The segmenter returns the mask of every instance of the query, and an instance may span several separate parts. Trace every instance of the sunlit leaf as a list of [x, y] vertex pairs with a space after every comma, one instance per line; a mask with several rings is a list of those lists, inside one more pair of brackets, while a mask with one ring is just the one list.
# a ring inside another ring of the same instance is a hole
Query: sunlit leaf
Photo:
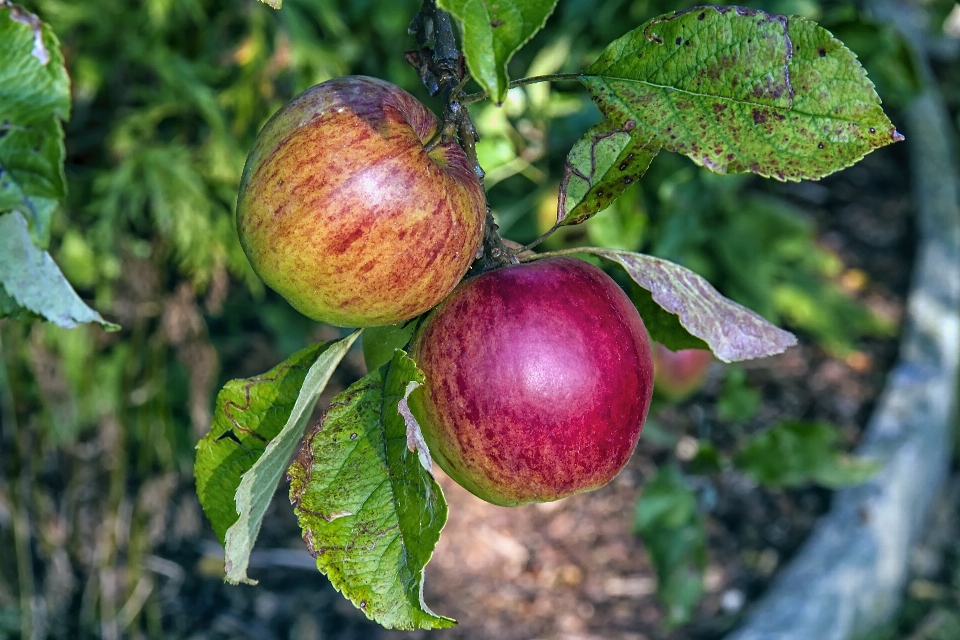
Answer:
[[615, 125], [609, 120], [605, 120], [590, 129], [571, 149], [568, 154], [560, 186], [557, 217], [558, 223], [565, 225], [579, 224], [607, 207], [625, 190], [643, 175], [658, 152], [659, 145], [647, 141]]
[[816, 179], [853, 164], [871, 150], [902, 139], [882, 110], [878, 96], [856, 57], [827, 31], [802, 17], [774, 15], [738, 7], [702, 7], [658, 17], [610, 44], [597, 61], [583, 72], [581, 79], [600, 108], [618, 126], [633, 131], [668, 150], [677, 151], [715, 172], [751, 172], [781, 180]]
[[81, 300], [48, 253], [36, 247], [29, 234], [26, 220], [18, 210], [0, 215], [0, 286], [6, 291], [7, 299], [0, 307], [5, 315], [13, 317], [23, 317], [21, 312], [14, 308], [7, 312], [10, 299], [18, 306], [63, 327], [72, 328], [84, 323], [96, 322], [109, 330], [118, 330], [118, 326], [108, 322]]
[[[755, 313], [721, 295], [703, 278], [692, 271], [669, 261], [643, 254], [584, 246], [575, 251], [600, 256], [619, 263], [639, 286], [650, 292], [653, 301], [664, 310], [677, 316], [680, 324], [690, 335], [703, 341], [720, 361], [729, 362], [763, 357], [779, 353], [796, 344], [796, 336], [776, 327]], [[682, 348], [697, 348], [686, 344]]]
[[245, 582], [248, 556], [256, 537], [263, 514], [271, 499], [319, 395], [335, 368], [357, 337], [355, 333], [343, 340], [316, 344], [299, 351], [263, 375], [245, 379], [229, 381], [218, 394], [210, 432], [198, 443], [194, 472], [201, 504], [220, 541], [226, 545], [228, 579]]
[[462, 48], [471, 75], [497, 104], [504, 101], [508, 87], [507, 65], [515, 53], [541, 29], [557, 4], [557, 0], [499, 0], [492, 2], [481, 0], [438, 0], [438, 6], [452, 14], [459, 22], [462, 34]]
[[447, 517], [447, 507], [439, 486], [420, 460], [420, 451], [399, 408], [413, 385], [423, 384], [423, 375], [403, 351], [397, 350], [391, 362], [360, 380], [335, 398], [325, 419], [310, 432], [289, 472], [291, 482], [290, 495], [306, 541], [318, 567], [343, 594], [372, 619], [388, 628], [409, 629], [443, 628], [455, 624], [453, 620], [434, 614], [423, 601], [423, 570], [431, 556]]
[[[320, 394], [325, 387], [334, 371], [359, 335], [359, 330], [346, 338], [331, 344], [320, 353], [307, 372], [293, 406], [282, 430], [268, 442], [260, 458], [244, 473], [236, 490], [236, 510], [240, 517], [225, 533], [225, 565], [227, 581], [232, 583], [251, 582], [246, 573], [250, 556], [261, 526], [264, 515], [294, 451], [302, 436], [308, 420]], [[279, 408], [274, 404], [272, 410]]]
[[58, 42], [52, 31], [35, 16], [17, 6], [0, 3], [0, 212], [15, 210], [23, 214], [39, 247], [46, 248], [49, 219], [57, 200], [63, 197], [66, 189], [63, 169], [64, 151], [62, 121], [68, 119], [71, 107], [69, 82]]

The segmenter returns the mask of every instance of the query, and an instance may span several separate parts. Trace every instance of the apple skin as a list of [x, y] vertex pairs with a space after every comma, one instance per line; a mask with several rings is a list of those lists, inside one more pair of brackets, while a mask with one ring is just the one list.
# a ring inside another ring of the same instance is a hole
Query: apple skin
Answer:
[[585, 261], [561, 257], [501, 268], [466, 280], [426, 318], [414, 338], [410, 352], [427, 379], [423, 387], [410, 395], [410, 403], [435, 462], [453, 479], [480, 498], [501, 506], [550, 501], [604, 486], [623, 468], [635, 448], [649, 407], [653, 386], [653, 368], [649, 336], [631, 300], [608, 275]]
[[656, 394], [674, 402], [678, 402], [690, 396], [702, 387], [710, 366], [713, 361], [713, 357], [710, 351], [699, 349], [685, 349], [674, 352], [659, 343], [654, 343], [653, 355], [654, 371], [654, 383]]
[[423, 145], [437, 133], [437, 118], [408, 92], [377, 78], [348, 76], [321, 83], [295, 97], [267, 122], [251, 149], [242, 176], [237, 209], [237, 225], [241, 244], [257, 275], [305, 316], [328, 324], [350, 327], [382, 326], [410, 319], [433, 307], [456, 286], [468, 269], [480, 245], [486, 209], [484, 191], [463, 150], [453, 141], [438, 145], [428, 153]]

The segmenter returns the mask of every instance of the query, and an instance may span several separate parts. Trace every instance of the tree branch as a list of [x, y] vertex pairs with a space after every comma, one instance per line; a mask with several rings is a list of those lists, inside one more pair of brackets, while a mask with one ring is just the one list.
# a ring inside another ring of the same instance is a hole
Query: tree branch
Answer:
[[[479, 138], [466, 106], [462, 102], [465, 73], [462, 56], [456, 42], [450, 15], [436, 7], [436, 0], [424, 0], [420, 11], [412, 20], [408, 32], [416, 37], [418, 50], [406, 53], [406, 59], [414, 66], [431, 95], [438, 96], [444, 105], [438, 138], [428, 142], [429, 146], [456, 139], [464, 150], [482, 186], [485, 174], [479, 162], [476, 151], [476, 143]], [[469, 272], [476, 273], [517, 262], [511, 253], [505, 248], [487, 202], [482, 249]]]

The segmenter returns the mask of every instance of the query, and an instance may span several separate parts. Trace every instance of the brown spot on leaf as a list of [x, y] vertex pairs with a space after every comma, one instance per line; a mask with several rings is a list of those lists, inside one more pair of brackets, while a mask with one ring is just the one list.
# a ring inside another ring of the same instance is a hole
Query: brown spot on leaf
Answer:
[[679, 45], [682, 43], [682, 39], [681, 37], [677, 37], [675, 41], [676, 46], [677, 45]]
[[491, 28], [497, 28], [502, 25], [506, 22], [503, 20], [498, 20], [500, 19], [492, 21], [490, 23]]
[[826, 50], [822, 47], [818, 49], [818, 53], [820, 57], [825, 57], [826, 55]]
[[633, 130], [636, 126], [636, 122], [635, 121], [631, 119], [632, 120], [627, 120], [624, 124], [624, 129], [625, 131], [629, 131]]
[[757, 109], [753, 109], [752, 114], [755, 125], [765, 124], [767, 121], [767, 116], [766, 112]]

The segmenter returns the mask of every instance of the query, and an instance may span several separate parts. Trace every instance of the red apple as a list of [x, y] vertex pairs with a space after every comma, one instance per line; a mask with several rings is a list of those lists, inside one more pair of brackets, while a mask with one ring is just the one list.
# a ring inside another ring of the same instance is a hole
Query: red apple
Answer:
[[653, 384], [651, 349], [645, 326], [629, 298], [608, 275], [586, 262], [569, 258], [550, 258], [487, 272], [465, 281], [427, 317], [414, 338], [411, 354], [426, 376], [425, 386], [411, 396], [411, 405], [434, 459], [446, 473], [479, 498], [504, 506], [547, 501], [598, 488], [611, 480], [627, 462], [636, 445], [649, 407]]
[[462, 149], [453, 141], [437, 145], [428, 152], [424, 146], [438, 130], [435, 116], [406, 91], [379, 79], [355, 76], [333, 79], [306, 90], [278, 111], [260, 132], [244, 166], [238, 202], [237, 219], [240, 242], [256, 273], [300, 312], [313, 319], [339, 326], [364, 327], [397, 323], [415, 317], [434, 306], [452, 290], [467, 271], [480, 244], [486, 208], [483, 190]]
[[654, 380], [656, 392], [671, 401], [679, 401], [688, 397], [700, 389], [704, 382], [713, 358], [710, 351], [698, 349], [687, 349], [674, 352], [659, 343], [654, 343], [653, 358], [655, 376]]

